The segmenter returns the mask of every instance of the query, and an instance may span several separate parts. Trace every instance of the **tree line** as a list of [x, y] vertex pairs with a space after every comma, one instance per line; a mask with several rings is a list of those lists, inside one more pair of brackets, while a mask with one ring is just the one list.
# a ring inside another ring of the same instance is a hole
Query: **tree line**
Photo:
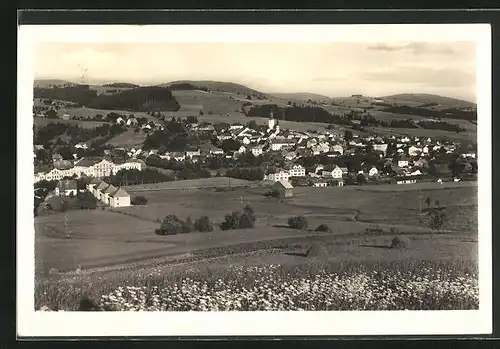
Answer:
[[74, 102], [80, 106], [97, 109], [141, 111], [161, 110], [172, 111], [179, 111], [180, 105], [173, 95], [170, 89], [156, 86], [134, 88], [129, 90], [125, 90], [119, 93], [108, 95], [99, 95], [87, 85], [79, 85], [71, 87], [34, 88], [34, 98], [40, 98], [61, 100]]

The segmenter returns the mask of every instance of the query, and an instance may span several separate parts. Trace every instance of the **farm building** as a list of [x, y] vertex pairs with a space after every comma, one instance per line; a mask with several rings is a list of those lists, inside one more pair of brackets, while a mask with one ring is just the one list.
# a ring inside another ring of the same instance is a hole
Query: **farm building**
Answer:
[[97, 178], [93, 178], [86, 186], [86, 189], [95, 196], [96, 188], [96, 187], [100, 185], [102, 181], [101, 180]]
[[98, 200], [109, 206], [114, 207], [126, 207], [131, 205], [131, 200], [130, 195], [124, 190], [108, 184], [107, 183], [96, 178], [93, 178], [87, 186], [88, 191], [94, 195]]
[[287, 180], [281, 180], [274, 183], [273, 188], [275, 190], [279, 193], [279, 197], [282, 198], [292, 197], [293, 196], [293, 192], [292, 191], [293, 187], [289, 181]]
[[74, 180], [63, 180], [58, 182], [58, 184], [54, 191], [55, 195], [62, 196], [68, 196], [77, 195], [78, 189], [77, 182]]

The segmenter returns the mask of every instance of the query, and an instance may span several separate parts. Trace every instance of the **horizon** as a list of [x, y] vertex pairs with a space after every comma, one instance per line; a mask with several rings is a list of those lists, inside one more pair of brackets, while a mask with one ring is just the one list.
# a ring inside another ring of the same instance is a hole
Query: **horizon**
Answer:
[[[52, 80], [57, 81], [62, 81], [77, 85], [79, 84], [93, 86], [101, 86], [106, 84], [123, 83], [128, 83], [138, 85], [139, 87], [156, 86], [164, 84], [179, 82], [201, 82], [224, 83], [230, 83], [239, 84], [231, 81], [201, 80], [185, 80], [187, 79], [170, 81], [160, 83], [156, 83], [147, 84], [128, 81], [116, 80], [98, 80], [85, 83], [77, 82], [74, 80], [63, 79], [55, 77], [56, 78], [35, 78], [34, 81], [48, 81]], [[348, 98], [357, 93], [354, 93], [350, 95], [345, 95], [329, 96], [322, 94], [313, 92], [305, 91], [290, 92], [270, 91], [258, 90], [251, 86], [241, 84], [240, 85], [244, 86], [272, 96], [280, 94], [286, 95], [303, 94], [307, 95], [308, 94], [326, 97], [331, 99], [342, 98]], [[471, 103], [476, 104], [476, 102], [468, 99], [438, 94], [423, 92], [411, 92], [407, 91], [392, 94], [390, 95], [370, 95], [360, 94], [364, 97], [377, 98], [391, 97], [389, 96], [406, 94], [413, 95], [430, 95], [460, 100]]]
[[288, 93], [304, 93], [317, 94], [332, 98], [338, 98], [358, 94], [377, 97], [406, 93], [415, 94], [430, 94], [477, 103], [476, 86], [476, 48], [474, 42], [414, 42], [344, 43], [281, 43], [277, 44], [261, 43], [40, 43], [35, 52], [35, 80], [64, 80], [75, 83], [98, 84], [125, 82], [141, 85], [156, 85], [180, 80], [230, 82], [243, 85], [267, 94]]

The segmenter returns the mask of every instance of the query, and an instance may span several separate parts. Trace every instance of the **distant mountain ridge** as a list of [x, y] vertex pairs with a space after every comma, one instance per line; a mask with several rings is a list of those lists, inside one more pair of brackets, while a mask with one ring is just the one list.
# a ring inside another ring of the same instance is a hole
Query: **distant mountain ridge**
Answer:
[[266, 96], [267, 94], [240, 84], [230, 82], [226, 82], [207, 80], [178, 80], [158, 85], [164, 87], [168, 87], [172, 85], [189, 84], [213, 91], [226, 92], [240, 94]]
[[474, 107], [477, 105], [472, 102], [460, 99], [431, 94], [423, 94], [401, 93], [403, 94], [398, 94], [381, 97], [387, 101], [397, 100], [402, 101], [407, 101], [425, 104], [428, 103], [434, 103], [442, 105], [462, 105], [465, 107]]
[[[148, 86], [171, 87], [174, 89], [187, 89], [198, 88], [201, 90], [223, 92], [229, 93], [267, 97], [273, 97], [288, 100], [306, 101], [310, 100], [318, 102], [321, 101], [332, 102], [335, 98], [316, 93], [303, 92], [291, 93], [269, 93], [256, 90], [241, 84], [229, 82], [206, 80], [178, 80], [160, 84], [151, 84]], [[450, 107], [471, 108], [477, 105], [472, 102], [460, 99], [432, 94], [414, 93], [403, 93], [379, 97], [389, 102], [410, 102], [424, 104], [437, 104]], [[34, 83], [34, 87], [44, 88], [56, 86], [76, 86], [80, 84], [65, 80], [59, 79], [37, 79]], [[142, 85], [124, 82], [117, 82], [99, 85], [105, 87], [119, 87], [138, 88]]]

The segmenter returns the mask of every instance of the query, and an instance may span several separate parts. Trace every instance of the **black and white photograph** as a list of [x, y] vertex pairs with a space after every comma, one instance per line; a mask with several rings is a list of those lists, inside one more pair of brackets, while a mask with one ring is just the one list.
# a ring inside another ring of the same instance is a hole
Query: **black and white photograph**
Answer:
[[[18, 311], [27, 334], [31, 330], [30, 321], [51, 335], [88, 335], [92, 329], [102, 335], [271, 334], [422, 334], [486, 333], [491, 330], [491, 86], [490, 27], [484, 24], [415, 25], [236, 26], [21, 26], [19, 35], [18, 194], [18, 246]], [[82, 315], [82, 323], [67, 322]]]

